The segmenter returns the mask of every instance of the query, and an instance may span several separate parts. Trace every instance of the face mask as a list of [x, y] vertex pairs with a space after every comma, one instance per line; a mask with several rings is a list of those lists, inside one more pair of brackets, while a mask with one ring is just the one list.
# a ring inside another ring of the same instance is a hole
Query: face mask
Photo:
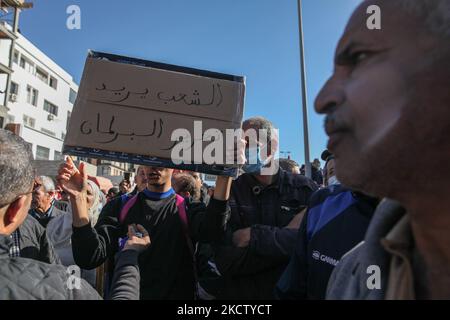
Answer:
[[252, 149], [248, 148], [245, 150], [246, 164], [243, 165], [242, 170], [246, 173], [258, 174], [260, 173], [262, 168], [266, 165], [266, 161], [261, 160], [261, 149], [258, 145], [256, 148], [257, 149], [253, 148]]
[[328, 180], [328, 184], [329, 186], [334, 185], [340, 184], [340, 183], [336, 176], [331, 176]]

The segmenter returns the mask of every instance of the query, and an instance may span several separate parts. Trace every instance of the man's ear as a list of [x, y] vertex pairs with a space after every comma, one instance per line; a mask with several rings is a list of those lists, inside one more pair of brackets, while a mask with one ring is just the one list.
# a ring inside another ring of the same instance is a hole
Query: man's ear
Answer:
[[181, 192], [180, 195], [185, 198], [188, 197], [190, 197], [190, 192], [186, 191], [187, 192]]
[[276, 155], [277, 152], [279, 147], [279, 130], [277, 129], [273, 129], [272, 131], [272, 135], [270, 143], [268, 147], [270, 148], [270, 155]]
[[22, 218], [21, 213], [23, 211], [28, 211], [24, 208], [26, 205], [27, 197], [26, 196], [22, 197], [21, 197], [9, 205], [9, 206], [5, 213], [4, 218], [4, 223], [5, 227], [9, 227], [8, 226], [13, 224], [17, 224], [17, 228], [22, 222]]

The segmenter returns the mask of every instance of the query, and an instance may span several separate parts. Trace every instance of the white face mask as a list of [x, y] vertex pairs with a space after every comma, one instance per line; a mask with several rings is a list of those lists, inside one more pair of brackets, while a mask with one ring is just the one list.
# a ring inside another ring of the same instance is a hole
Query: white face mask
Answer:
[[331, 176], [328, 180], [328, 186], [340, 184], [340, 183], [336, 176]]

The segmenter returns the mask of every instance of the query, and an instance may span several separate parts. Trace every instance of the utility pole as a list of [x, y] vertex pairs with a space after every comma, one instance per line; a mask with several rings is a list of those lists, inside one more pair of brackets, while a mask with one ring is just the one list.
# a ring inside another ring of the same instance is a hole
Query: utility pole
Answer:
[[299, 36], [299, 40], [301, 72], [301, 80], [302, 100], [303, 122], [304, 147], [305, 169], [305, 175], [311, 179], [311, 168], [310, 157], [309, 140], [308, 117], [307, 95], [306, 78], [306, 73], [304, 53], [303, 29], [302, 22], [302, 4], [301, 0], [297, 0], [298, 4], [298, 16]]

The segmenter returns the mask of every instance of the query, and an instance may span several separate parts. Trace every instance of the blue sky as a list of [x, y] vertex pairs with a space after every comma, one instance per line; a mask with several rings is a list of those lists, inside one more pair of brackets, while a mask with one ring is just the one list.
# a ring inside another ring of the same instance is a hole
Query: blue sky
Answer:
[[[33, 0], [34, 9], [22, 11], [20, 22], [21, 33], [73, 76], [75, 81], [79, 83], [88, 49], [114, 53], [185, 66], [245, 76], [247, 80], [244, 118], [261, 114], [273, 121], [280, 130], [280, 150], [292, 152], [292, 159], [304, 163], [297, 14], [297, 0], [132, 0], [122, 1], [100, 0]], [[350, 15], [361, 0], [303, 0], [303, 12], [307, 74], [311, 159], [319, 157], [326, 144], [326, 136], [323, 130], [322, 117], [314, 113], [313, 102], [322, 85], [331, 74], [333, 57], [336, 44]], [[81, 8], [81, 30], [67, 30], [66, 25], [67, 15], [66, 8], [73, 3]]]

